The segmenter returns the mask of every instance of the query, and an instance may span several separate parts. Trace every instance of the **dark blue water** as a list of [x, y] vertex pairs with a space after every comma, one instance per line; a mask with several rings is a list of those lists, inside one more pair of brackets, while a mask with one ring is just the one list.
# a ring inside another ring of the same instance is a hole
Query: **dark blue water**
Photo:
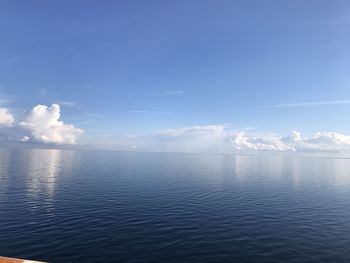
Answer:
[[242, 156], [191, 154], [125, 153], [90, 151], [31, 150], [2, 149], [0, 155], [0, 255], [57, 262], [350, 262], [350, 159], [324, 158], [278, 155]]

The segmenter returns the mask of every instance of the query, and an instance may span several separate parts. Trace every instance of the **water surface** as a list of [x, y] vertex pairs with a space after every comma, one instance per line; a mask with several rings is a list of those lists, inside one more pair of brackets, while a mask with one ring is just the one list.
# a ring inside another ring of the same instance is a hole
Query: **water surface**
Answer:
[[0, 149], [0, 255], [57, 262], [350, 262], [350, 159], [343, 158], [309, 157], [294, 155], [226, 155], [159, 153], [127, 153], [91, 151]]

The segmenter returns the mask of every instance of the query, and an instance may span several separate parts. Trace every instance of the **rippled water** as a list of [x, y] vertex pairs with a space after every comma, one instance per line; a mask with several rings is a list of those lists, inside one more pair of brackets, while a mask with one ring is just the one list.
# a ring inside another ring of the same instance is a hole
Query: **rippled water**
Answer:
[[59, 262], [282, 262], [350, 262], [350, 159], [324, 158], [277, 155], [245, 156], [189, 154], [127, 153], [92, 151], [33, 150], [1, 149], [0, 157], [0, 255]]

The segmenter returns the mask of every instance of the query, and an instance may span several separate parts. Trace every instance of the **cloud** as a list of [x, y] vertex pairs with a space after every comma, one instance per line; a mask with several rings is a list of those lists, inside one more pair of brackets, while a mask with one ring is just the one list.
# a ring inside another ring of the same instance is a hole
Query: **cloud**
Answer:
[[59, 104], [63, 106], [70, 107], [75, 107], [76, 105], [76, 103], [71, 101], [60, 101]]
[[[147, 142], [149, 146], [153, 146], [157, 147], [161, 151], [189, 152], [219, 152], [228, 151], [230, 150], [225, 148], [230, 144], [226, 135], [226, 129], [229, 125], [197, 125], [193, 126], [171, 129], [165, 129], [158, 132], [150, 138], [151, 142]], [[145, 141], [148, 138], [144, 138]], [[134, 145], [138, 146], [137, 144]]]
[[350, 152], [350, 136], [341, 134], [334, 132], [316, 132], [313, 136], [309, 137], [302, 137], [299, 132], [293, 132], [292, 134], [282, 139], [297, 151], [317, 151], [340, 152]]
[[0, 128], [3, 127], [10, 127], [12, 126], [14, 122], [14, 118], [12, 114], [11, 114], [7, 108], [0, 108]]
[[50, 107], [43, 105], [37, 105], [29, 111], [23, 116], [19, 116], [17, 121], [8, 108], [0, 107], [0, 141], [17, 142], [21, 142], [23, 143], [30, 142], [56, 144], [72, 144], [76, 143], [79, 136], [83, 134], [83, 130], [71, 125], [66, 124], [61, 120], [60, 107], [58, 104], [54, 104]]
[[20, 142], [27, 142], [31, 139], [27, 136], [23, 136], [20, 140]]
[[71, 125], [64, 124], [63, 121], [60, 121], [60, 107], [58, 104], [54, 104], [50, 107], [43, 105], [38, 105], [33, 108], [25, 117], [19, 124], [19, 128], [20, 127], [30, 132], [30, 136], [22, 137], [27, 139], [24, 141], [28, 141], [27, 137], [34, 141], [42, 143], [67, 144], [74, 144], [79, 136], [83, 134], [83, 130]]
[[137, 136], [126, 138], [123, 143], [137, 146], [137, 150], [189, 152], [214, 152], [221, 153], [252, 152], [260, 151], [289, 152], [350, 152], [350, 136], [341, 134], [334, 132], [317, 132], [310, 136], [303, 136], [300, 132], [294, 131], [287, 135], [269, 134], [255, 134], [250, 131], [232, 131], [230, 125], [198, 125], [196, 126], [186, 127], [162, 130], [153, 135], [145, 136]]
[[231, 142], [234, 150], [250, 150], [273, 151], [295, 151], [295, 149], [284, 142], [283, 143], [282, 137], [276, 135], [262, 136], [249, 136], [243, 132], [239, 132], [229, 136]]
[[162, 138], [164, 142], [165, 139], [172, 141], [173, 145], [179, 146], [179, 145], [183, 146], [183, 151], [187, 151], [186, 149], [197, 152], [225, 152], [230, 153], [238, 151], [255, 151], [259, 150], [266, 151], [279, 151], [294, 150], [281, 140], [281, 137], [275, 136], [255, 136], [249, 135], [244, 132], [235, 132], [230, 130], [230, 125], [206, 125], [202, 126], [198, 125], [196, 126], [173, 129], [166, 129], [159, 132], [159, 134]]
[[294, 131], [285, 136], [274, 135], [260, 136], [250, 136], [243, 133], [239, 133], [231, 137], [236, 150], [259, 150], [278, 151], [315, 152], [350, 152], [350, 136], [341, 134], [334, 132], [318, 132], [309, 137], [305, 136], [302, 136], [300, 132]]
[[164, 97], [165, 96], [169, 96], [180, 95], [184, 94], [184, 91], [182, 90], [170, 90], [163, 92]]
[[[122, 149], [142, 151], [206, 152], [228, 153], [266, 151], [315, 152], [350, 152], [350, 135], [341, 134], [336, 132], [330, 131], [317, 132], [309, 136], [304, 136], [300, 132], [294, 131], [286, 135], [272, 134], [259, 134], [254, 130], [244, 129], [239, 131], [233, 130], [231, 124], [221, 124], [217, 125], [198, 125], [186, 127], [164, 129], [152, 134], [140, 136], [111, 136], [107, 138], [108, 141], [101, 141], [102, 147], [118, 147]], [[16, 141], [24, 143], [34, 142], [56, 144], [74, 144], [84, 131], [72, 125], [66, 124], [61, 120], [60, 107], [58, 104], [54, 104], [49, 107], [44, 105], [37, 105], [17, 122], [8, 108], [0, 108], [0, 136], [3, 140]], [[148, 111], [132, 111], [136, 113], [155, 114], [167, 114], [172, 112]]]
[[350, 104], [350, 100], [336, 100], [334, 101], [323, 101], [305, 102], [293, 103], [279, 104], [267, 105], [261, 107], [263, 108], [278, 108], [297, 107], [301, 107], [316, 106], [331, 105]]

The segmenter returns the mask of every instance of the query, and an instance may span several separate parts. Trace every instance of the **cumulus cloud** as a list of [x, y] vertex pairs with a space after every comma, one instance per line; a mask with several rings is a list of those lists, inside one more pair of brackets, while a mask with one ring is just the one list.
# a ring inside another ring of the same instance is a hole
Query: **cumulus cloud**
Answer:
[[20, 127], [30, 132], [30, 136], [23, 137], [26, 142], [31, 139], [37, 142], [45, 143], [66, 144], [74, 144], [79, 136], [83, 134], [83, 130], [71, 125], [64, 124], [60, 119], [60, 106], [57, 104], [53, 104], [50, 108], [45, 105], [38, 105], [33, 108], [25, 117], [19, 124], [19, 128]]
[[239, 132], [229, 136], [229, 137], [232, 144], [235, 150], [252, 150], [275, 151], [295, 151], [295, 149], [284, 142], [282, 137], [278, 136], [271, 135], [267, 136], [254, 136], [248, 135], [243, 132]]
[[232, 135], [231, 139], [233, 144], [237, 150], [243, 149], [244, 150], [257, 150], [280, 151], [294, 151], [303, 152], [307, 151], [328, 152], [350, 152], [350, 136], [341, 134], [334, 132], [318, 132], [310, 136], [303, 136], [300, 132], [294, 131], [285, 136], [274, 135], [262, 136], [255, 136], [247, 135], [243, 133], [239, 133]]
[[202, 126], [196, 126], [161, 130], [157, 135], [152, 137], [152, 141], [157, 141], [159, 145], [167, 150], [203, 152], [225, 152], [229, 153], [241, 151], [279, 151], [302, 152], [308, 151], [321, 152], [350, 152], [350, 136], [341, 134], [334, 132], [318, 132], [310, 136], [303, 136], [300, 132], [294, 131], [289, 134], [283, 136], [276, 134], [257, 134], [230, 130], [230, 125], [206, 125]]
[[[257, 134], [255, 130], [236, 131], [229, 125], [197, 125], [188, 127], [165, 129], [151, 135], [122, 137], [112, 137], [110, 142], [102, 144], [110, 147], [117, 144], [123, 149], [147, 151], [208, 152], [220, 152], [227, 153], [261, 151], [280, 151], [303, 152], [309, 151], [318, 152], [350, 152], [350, 135], [347, 135], [334, 132], [317, 132], [312, 135], [306, 136], [296, 130], [287, 135], [271, 134]], [[49, 107], [44, 105], [37, 105], [17, 122], [14, 117], [7, 108], [0, 108], [0, 138], [4, 140], [10, 140], [25, 143], [31, 142], [61, 144], [72, 144], [76, 143], [79, 136], [83, 134], [83, 130], [69, 124], [64, 123], [61, 119], [60, 108], [59, 104], [54, 104]]]
[[10, 127], [12, 126], [14, 122], [14, 118], [12, 114], [11, 114], [7, 108], [0, 108], [0, 127]]
[[350, 136], [341, 134], [334, 132], [316, 132], [313, 136], [309, 137], [302, 137], [301, 134], [297, 132], [293, 132], [292, 134], [287, 137], [283, 138], [284, 142], [290, 145], [297, 151], [327, 151], [342, 152], [346, 152], [350, 151]]

